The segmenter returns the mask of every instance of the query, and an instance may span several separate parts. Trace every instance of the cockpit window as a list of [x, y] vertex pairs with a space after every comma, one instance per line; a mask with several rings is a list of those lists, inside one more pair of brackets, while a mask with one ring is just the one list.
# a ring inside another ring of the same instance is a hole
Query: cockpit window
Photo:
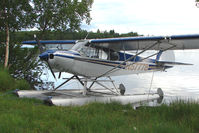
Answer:
[[119, 60], [119, 56], [118, 52], [113, 51], [113, 50], [108, 49], [94, 48], [96, 47], [85, 46], [90, 42], [86, 41], [82, 41], [82, 42], [75, 43], [77, 44], [73, 46], [72, 49], [73, 50], [77, 51], [83, 56], [93, 58], [103, 59], [108, 60], [112, 60], [114, 61]]
[[71, 50], [78, 51], [80, 51], [84, 46], [85, 48], [86, 43], [87, 45], [88, 43], [87, 39], [86, 41], [82, 41], [78, 42], [73, 46]]
[[106, 52], [101, 49], [94, 48], [90, 47], [82, 47], [80, 51], [79, 50], [80, 54], [81, 54], [87, 57], [93, 58], [106, 59], [108, 58], [108, 56]]

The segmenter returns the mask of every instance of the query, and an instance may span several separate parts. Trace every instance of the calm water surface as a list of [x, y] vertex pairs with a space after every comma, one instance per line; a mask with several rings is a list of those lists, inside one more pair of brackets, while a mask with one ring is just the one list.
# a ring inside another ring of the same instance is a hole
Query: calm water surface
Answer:
[[[176, 66], [172, 68], [167, 70], [167, 72], [155, 72], [154, 75], [152, 83], [151, 92], [156, 92], [157, 88], [161, 88], [164, 92], [165, 96], [164, 100], [169, 101], [169, 100], [182, 99], [199, 99], [199, 50], [188, 50], [184, 51], [175, 51], [175, 56], [176, 62], [190, 63], [195, 65], [185, 66]], [[126, 93], [145, 93], [149, 92], [153, 73], [149, 73], [145, 74], [131, 75], [126, 76], [122, 76], [112, 77], [112, 78], [118, 86], [121, 82], [125, 85], [126, 89]], [[73, 81], [61, 88], [64, 89], [73, 89], [82, 88], [82, 87], [78, 82], [74, 81]], [[50, 81], [54, 81], [52, 77], [51, 77], [47, 79], [43, 75], [43, 79]], [[69, 74], [63, 74], [62, 77], [68, 77], [71, 75]], [[59, 85], [60, 83], [64, 81], [64, 80], [55, 83], [55, 86]], [[95, 86], [96, 89], [99, 86]]]

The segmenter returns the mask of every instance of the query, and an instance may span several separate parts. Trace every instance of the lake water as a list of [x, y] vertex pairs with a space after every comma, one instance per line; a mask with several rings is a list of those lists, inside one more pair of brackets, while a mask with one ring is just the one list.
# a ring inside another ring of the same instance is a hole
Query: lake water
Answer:
[[[162, 88], [163, 91], [165, 96], [164, 100], [168, 101], [178, 99], [199, 99], [199, 50], [181, 50], [179, 51], [175, 51], [175, 56], [176, 62], [190, 63], [195, 65], [185, 66], [176, 66], [172, 68], [167, 70], [167, 72], [154, 72], [154, 77], [152, 73], [141, 74], [135, 75], [122, 76], [112, 77], [112, 79], [116, 81], [115, 82], [118, 86], [121, 82], [125, 85], [126, 89], [126, 93], [145, 93], [149, 92], [150, 85], [151, 87], [151, 93], [152, 92], [156, 92], [157, 88]], [[71, 81], [66, 85], [61, 88], [64, 89], [73, 89], [73, 88], [77, 89], [81, 89], [83, 87], [76, 81]], [[42, 78], [49, 81], [54, 81], [52, 77], [50, 76], [47, 80], [44, 75]], [[65, 80], [59, 80], [59, 81], [55, 83], [55, 87], [64, 81]], [[63, 74], [62, 77], [70, 77], [70, 74]], [[151, 85], [151, 81], [152, 77], [153, 76], [153, 78], [152, 85], [152, 87]], [[47, 76], [52, 74], [48, 72]], [[56, 74], [56, 77], [58, 77], [58, 74]], [[94, 87], [98, 88], [98, 85]]]

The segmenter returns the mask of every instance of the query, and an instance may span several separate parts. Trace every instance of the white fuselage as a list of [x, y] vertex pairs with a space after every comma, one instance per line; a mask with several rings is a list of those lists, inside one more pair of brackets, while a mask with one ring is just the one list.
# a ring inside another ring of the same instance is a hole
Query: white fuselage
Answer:
[[[72, 51], [57, 51], [54, 53], [54, 57], [53, 59], [49, 59], [49, 62], [53, 68], [54, 69], [61, 72], [67, 72], [76, 75], [88, 77], [98, 77], [103, 75], [104, 76], [116, 76], [133, 74], [144, 73], [154, 71], [159, 71], [164, 69], [162, 68], [153, 66], [152, 63], [146, 62], [141, 62], [137, 63], [133, 62], [130, 61], [130, 62], [125, 63], [125, 65], [119, 65], [124, 61], [113, 61], [102, 59], [98, 59], [94, 58], [86, 57], [81, 56], [79, 53], [71, 50]], [[114, 68], [117, 67], [112, 72], [105, 74], [107, 72]]]

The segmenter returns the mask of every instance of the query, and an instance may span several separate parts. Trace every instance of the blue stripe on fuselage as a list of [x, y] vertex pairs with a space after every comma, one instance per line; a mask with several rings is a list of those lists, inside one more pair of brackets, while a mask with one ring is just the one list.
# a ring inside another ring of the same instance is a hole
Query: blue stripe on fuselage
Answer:
[[[119, 52], [119, 61], [124, 61], [132, 57], [133, 55], [125, 53]], [[137, 62], [141, 60], [141, 57], [137, 56], [135, 58], [130, 60], [130, 61], [135, 62]]]
[[[124, 61], [134, 56], [134, 55], [126, 53], [121, 52], [117, 52], [119, 53], [119, 61]], [[139, 56], [137, 56], [129, 61], [134, 62], [138, 62], [142, 61], [143, 58]], [[155, 63], [156, 60], [152, 59], [148, 59], [146, 60], [150, 63]]]

